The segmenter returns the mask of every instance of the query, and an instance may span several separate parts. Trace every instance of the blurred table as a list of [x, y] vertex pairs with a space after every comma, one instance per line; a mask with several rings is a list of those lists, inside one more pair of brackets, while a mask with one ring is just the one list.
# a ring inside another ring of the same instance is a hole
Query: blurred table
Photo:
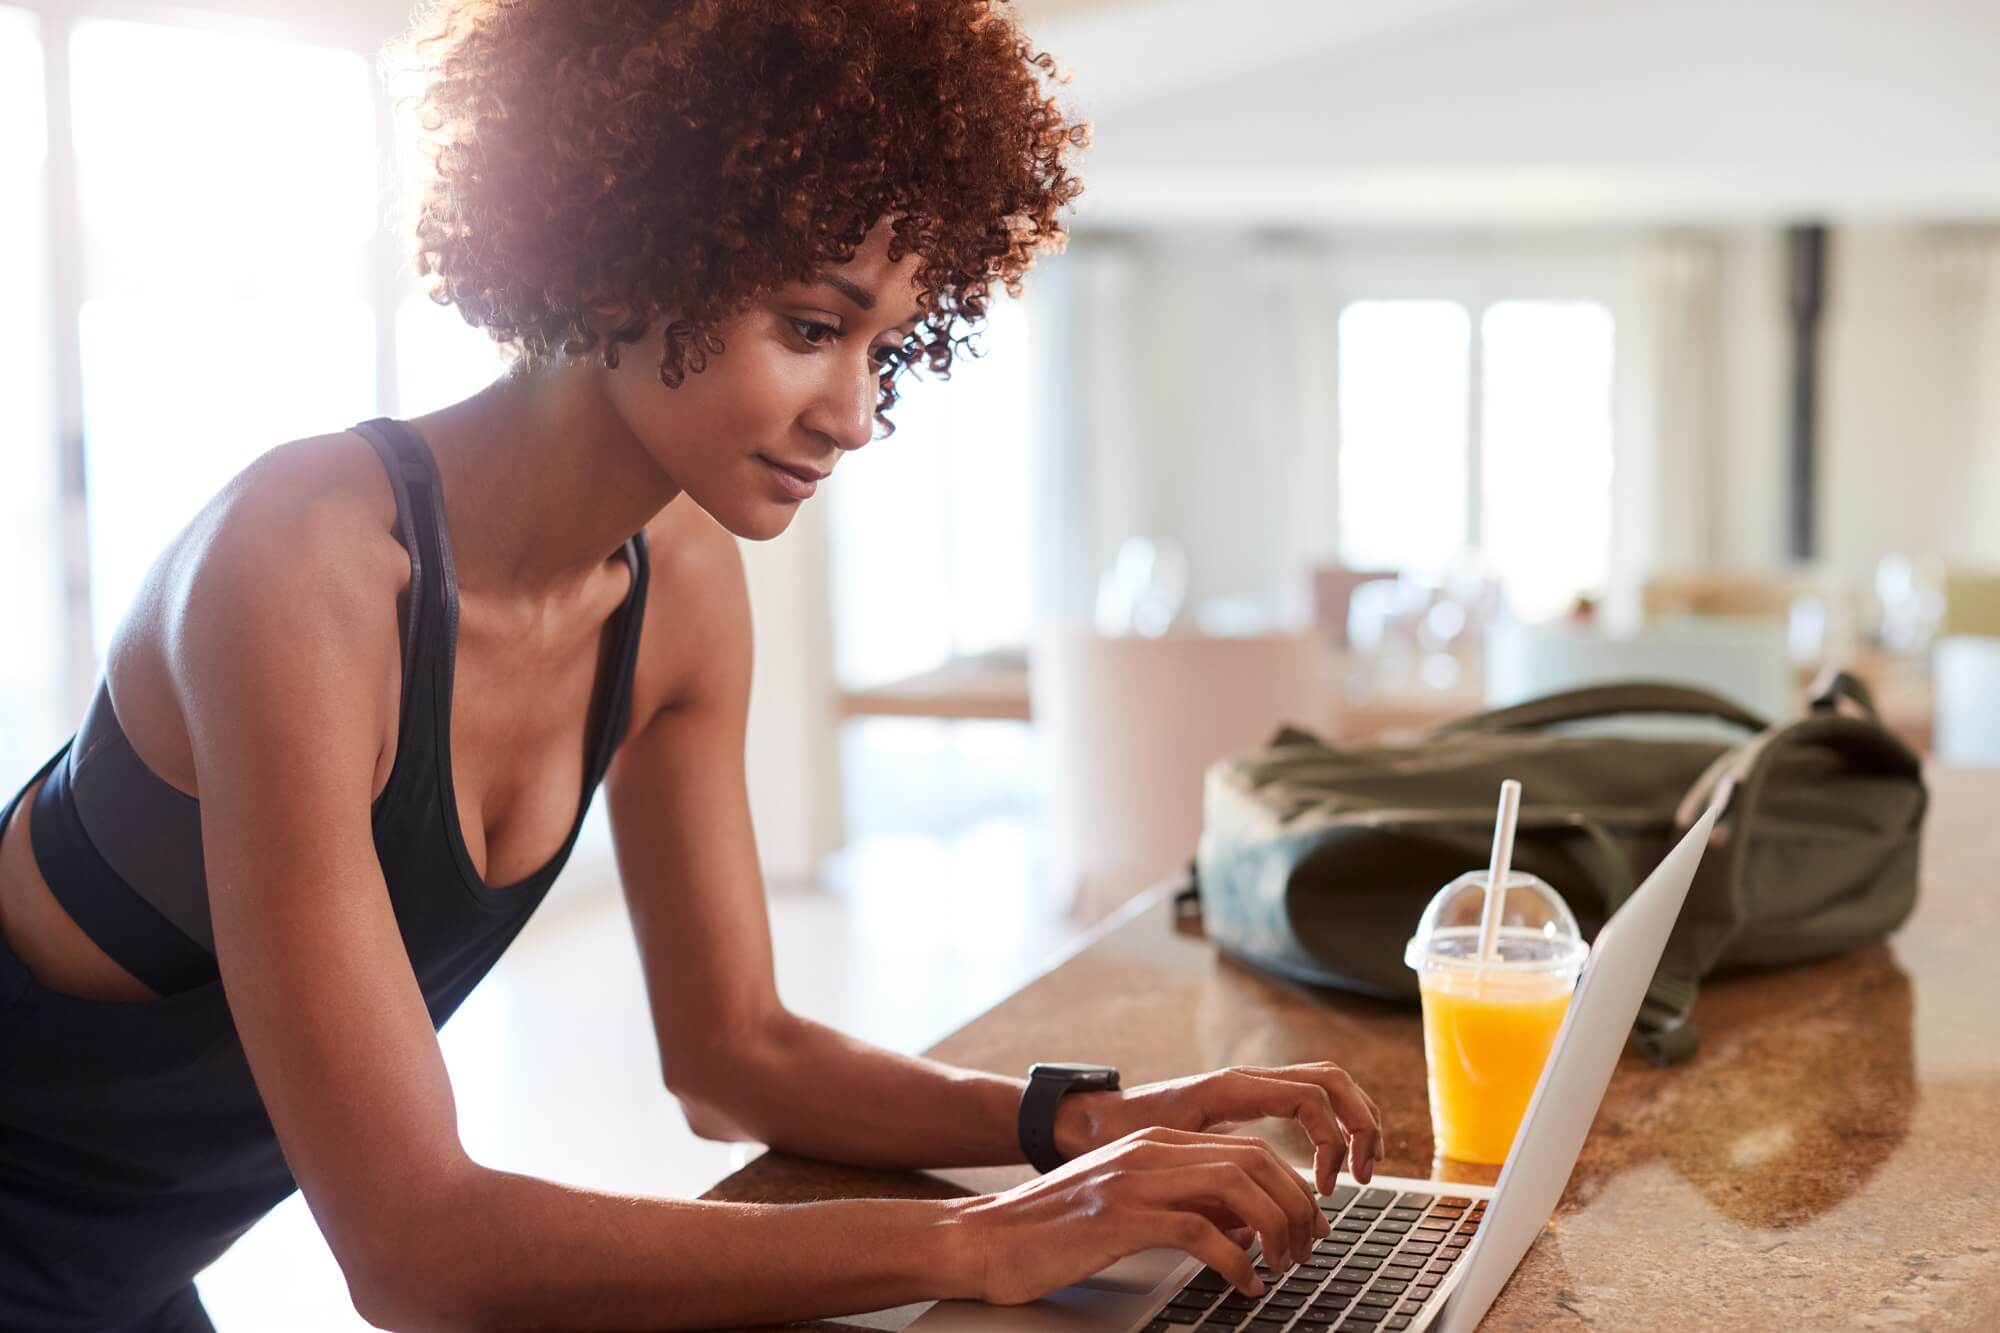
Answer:
[[[937, 668], [878, 686], [842, 691], [839, 702], [841, 717], [887, 716], [1031, 721], [1030, 674], [1025, 652], [1007, 651], [951, 659]], [[1413, 685], [1330, 695], [1320, 717], [1303, 720], [1337, 745], [1365, 745], [1481, 711], [1487, 706], [1477, 678], [1450, 689]], [[1932, 692], [1928, 675], [1909, 660], [1872, 650], [1858, 655], [1850, 669], [1873, 689], [1885, 725], [1921, 753], [1929, 753], [1932, 741]], [[1329, 650], [1323, 666], [1326, 680], [1347, 681], [1356, 661], [1349, 655]], [[1812, 672], [1799, 676], [1797, 706], [1802, 709]]]
[[[1691, 1065], [1660, 1070], [1629, 1054], [1622, 1058], [1558, 1211], [1481, 1326], [1495, 1330], [1882, 1327], [2000, 1329], [2000, 1047], [1991, 1030], [2000, 1005], [2000, 970], [1992, 962], [2000, 911], [1992, 880], [2000, 859], [2000, 772], [1936, 771], [1919, 908], [1893, 940], [1823, 963], [1708, 984], [1698, 1005], [1705, 1046]], [[1109, 921], [1085, 949], [927, 1052], [952, 1063], [1015, 1074], [1051, 1053], [1118, 1064], [1129, 1085], [1236, 1064], [1276, 1065], [1332, 1058], [1349, 1068], [1383, 1108], [1388, 1136], [1382, 1171], [1424, 1178], [1433, 1171], [1420, 1022], [1413, 1009], [1281, 983], [1223, 959], [1193, 928], [1177, 924], [1163, 888]], [[703, 1197], [781, 1203], [840, 1197], [945, 1197], [1003, 1189], [1029, 1177], [1026, 1166], [909, 1174], [859, 1170], [766, 1153]], [[1290, 1125], [1267, 1121], [1260, 1127], [1291, 1161], [1310, 1163], [1310, 1143]], [[912, 1306], [839, 1324], [900, 1329], [924, 1307]]]
[[1031, 719], [1028, 666], [1025, 652], [1013, 651], [952, 658], [936, 668], [881, 685], [841, 691], [838, 710], [843, 718], [874, 716], [922, 717], [954, 719], [993, 719], [1027, 721]]

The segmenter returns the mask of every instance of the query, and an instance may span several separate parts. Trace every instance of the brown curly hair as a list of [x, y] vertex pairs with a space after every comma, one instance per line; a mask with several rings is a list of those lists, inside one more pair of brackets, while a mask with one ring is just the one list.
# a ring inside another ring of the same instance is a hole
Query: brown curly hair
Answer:
[[917, 253], [923, 322], [882, 369], [877, 421], [895, 404], [898, 372], [919, 360], [941, 378], [983, 318], [994, 282], [1015, 296], [1037, 252], [1061, 250], [1067, 234], [1057, 215], [1083, 188], [1069, 170], [1070, 151], [1088, 140], [1043, 85], [1061, 81], [1053, 57], [1034, 50], [996, 0], [461, 0], [436, 6], [400, 50], [417, 61], [424, 84], [416, 104], [432, 170], [417, 208], [417, 263], [433, 294], [532, 365], [593, 352], [608, 366], [664, 318], [659, 378], [673, 389], [724, 349], [715, 326], [759, 295], [850, 260], [874, 223], [894, 217], [890, 260]]

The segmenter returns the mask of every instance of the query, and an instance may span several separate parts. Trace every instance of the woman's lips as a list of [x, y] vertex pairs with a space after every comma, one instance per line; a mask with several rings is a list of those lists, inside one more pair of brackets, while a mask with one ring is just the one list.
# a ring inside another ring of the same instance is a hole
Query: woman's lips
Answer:
[[809, 498], [816, 492], [817, 481], [811, 477], [792, 470], [762, 455], [756, 455], [758, 461], [766, 466], [782, 491], [790, 497], [801, 500]]

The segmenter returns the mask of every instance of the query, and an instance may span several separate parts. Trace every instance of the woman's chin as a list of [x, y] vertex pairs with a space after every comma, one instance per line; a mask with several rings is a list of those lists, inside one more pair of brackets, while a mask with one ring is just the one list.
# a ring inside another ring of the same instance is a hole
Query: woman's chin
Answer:
[[753, 541], [768, 541], [781, 535], [789, 528], [799, 509], [799, 502], [783, 503], [757, 498], [738, 497], [728, 508], [703, 506], [714, 520], [738, 539]]

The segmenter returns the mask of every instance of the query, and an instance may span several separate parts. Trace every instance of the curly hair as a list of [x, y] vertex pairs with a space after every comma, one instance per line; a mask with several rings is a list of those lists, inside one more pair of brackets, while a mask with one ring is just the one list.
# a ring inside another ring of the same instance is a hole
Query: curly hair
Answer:
[[431, 169], [416, 216], [417, 264], [433, 295], [533, 366], [593, 352], [607, 367], [662, 320], [659, 379], [673, 389], [724, 349], [716, 326], [759, 295], [852, 259], [873, 224], [892, 217], [891, 262], [915, 252], [923, 320], [881, 371], [876, 418], [886, 429], [900, 371], [918, 361], [942, 379], [983, 318], [995, 282], [1015, 296], [1037, 252], [1061, 250], [1067, 236], [1058, 214], [1083, 188], [1070, 169], [1070, 150], [1087, 143], [1087, 126], [1068, 119], [1044, 84], [1062, 81], [1053, 57], [1034, 49], [996, 0], [459, 0], [435, 6], [400, 50], [417, 61], [424, 83], [416, 102]]

